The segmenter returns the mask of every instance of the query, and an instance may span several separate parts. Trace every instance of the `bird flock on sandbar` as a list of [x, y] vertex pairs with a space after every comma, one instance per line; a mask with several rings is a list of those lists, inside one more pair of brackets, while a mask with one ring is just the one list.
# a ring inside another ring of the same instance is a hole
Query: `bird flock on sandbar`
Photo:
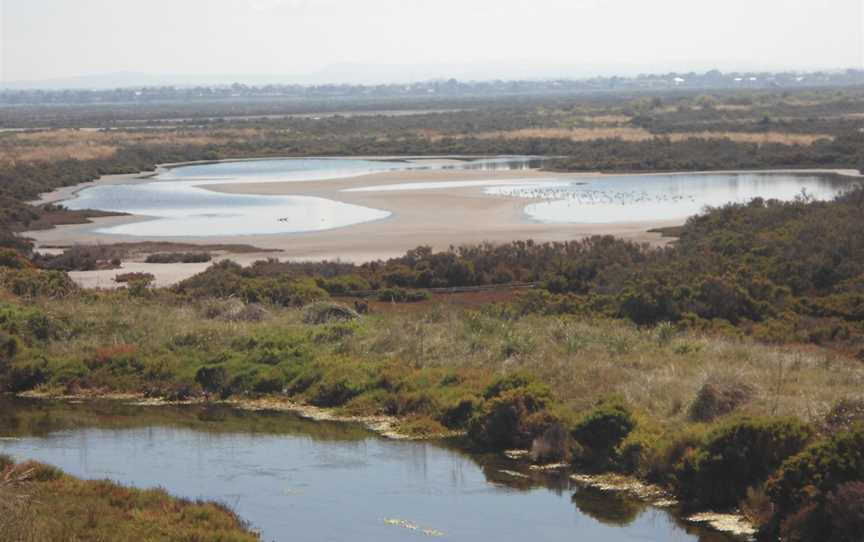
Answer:
[[498, 187], [489, 192], [497, 195], [525, 199], [534, 199], [550, 201], [566, 201], [576, 205], [635, 205], [649, 203], [665, 203], [696, 202], [695, 196], [686, 194], [654, 193], [642, 190], [623, 191], [619, 190], [599, 190], [570, 185], [562, 187], [525, 186], [505, 187]]

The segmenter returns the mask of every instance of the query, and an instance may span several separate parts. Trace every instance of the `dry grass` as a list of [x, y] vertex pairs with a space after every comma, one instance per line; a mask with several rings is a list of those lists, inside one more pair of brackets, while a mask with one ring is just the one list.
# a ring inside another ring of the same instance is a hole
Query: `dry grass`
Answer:
[[[727, 139], [741, 143], [803, 145], [810, 145], [821, 139], [833, 139], [833, 136], [825, 134], [798, 134], [779, 132], [726, 132], [712, 131], [672, 133], [658, 136], [642, 128], [617, 126], [613, 127], [579, 128], [536, 128], [505, 131], [485, 132], [471, 135], [480, 139], [503, 139], [510, 140], [544, 138], [565, 139], [578, 142], [592, 141], [603, 139], [618, 139], [631, 142], [646, 141], [659, 137], [667, 137], [674, 142], [678, 142], [693, 138], [715, 140]], [[453, 135], [427, 131], [421, 134], [434, 142]]]
[[220, 145], [235, 141], [246, 141], [261, 136], [262, 131], [251, 128], [212, 130], [192, 129], [138, 130], [111, 130], [105, 131], [64, 129], [6, 133], [0, 136], [0, 162], [29, 161], [49, 161], [70, 158], [85, 160], [109, 157], [123, 145], [145, 144], [156, 145]]
[[[350, 360], [393, 360], [414, 367], [437, 367], [488, 373], [503, 373], [520, 369], [532, 370], [547, 382], [566, 405], [581, 412], [601, 397], [618, 393], [643, 412], [671, 423], [689, 423], [688, 410], [709, 377], [745, 382], [753, 388], [753, 398], [738, 410], [753, 415], [793, 415], [812, 422], [820, 421], [841, 397], [858, 397], [864, 383], [864, 365], [826, 350], [798, 347], [781, 348], [688, 332], [668, 334], [669, 329], [639, 329], [623, 321], [569, 317], [533, 316], [513, 320], [450, 304], [427, 304], [424, 311], [378, 313], [358, 319], [355, 332], [343, 338], [333, 348]], [[140, 352], [162, 352], [174, 337], [199, 337], [210, 353], [230, 348], [232, 339], [257, 332], [290, 333], [310, 329], [303, 322], [303, 311], [269, 307], [270, 318], [260, 322], [210, 320], [196, 306], [171, 306], [157, 301], [84, 303], [69, 298], [52, 302], [44, 308], [56, 317], [73, 319], [88, 330], [66, 340], [53, 341], [45, 350], [48, 360], [77, 359], [110, 344], [136, 344]], [[184, 361], [171, 361], [182, 372]], [[123, 293], [112, 294], [119, 300]]]
[[811, 145], [817, 141], [823, 139], [833, 140], [833, 136], [826, 134], [800, 134], [780, 132], [716, 132], [705, 131], [701, 132], [690, 132], [669, 134], [669, 138], [673, 141], [682, 141], [690, 138], [711, 139], [729, 139], [736, 142], [743, 143], [770, 144], [801, 145]]
[[484, 367], [497, 372], [530, 369], [551, 384], [557, 395], [576, 410], [584, 410], [602, 396], [620, 394], [644, 412], [675, 423], [688, 422], [688, 408], [710, 375], [728, 375], [753, 386], [755, 398], [740, 410], [753, 415], [794, 415], [810, 421], [821, 420], [838, 398], [856, 396], [864, 382], [864, 366], [828, 352], [764, 346], [747, 341], [738, 341], [687, 333], [676, 336], [671, 341], [659, 340], [654, 330], [638, 329], [624, 322], [534, 316], [515, 321], [502, 320], [473, 312], [444, 309], [424, 314], [388, 315], [377, 320], [374, 333], [355, 346], [357, 354], [367, 356], [384, 355], [426, 366]]

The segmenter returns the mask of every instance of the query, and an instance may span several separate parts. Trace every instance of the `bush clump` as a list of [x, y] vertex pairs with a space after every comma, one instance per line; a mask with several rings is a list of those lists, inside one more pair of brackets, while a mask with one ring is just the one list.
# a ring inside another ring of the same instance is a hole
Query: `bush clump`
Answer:
[[212, 261], [212, 256], [206, 252], [190, 252], [186, 253], [174, 252], [169, 253], [156, 253], [148, 255], [145, 260], [145, 263], [154, 264], [189, 263], [204, 263]]
[[138, 281], [143, 281], [149, 283], [155, 282], [155, 277], [152, 273], [136, 272], [129, 272], [127, 273], [122, 273], [115, 276], [113, 280], [118, 283], [132, 283]]
[[571, 435], [576, 444], [574, 458], [581, 466], [589, 468], [602, 468], [607, 466], [616, 459], [616, 449], [635, 427], [636, 423], [634, 416], [619, 398], [609, 398], [601, 401], [591, 410], [582, 417], [571, 431]]
[[11, 466], [15, 464], [11, 456], [4, 454], [0, 454], [0, 473], [1, 473]]
[[386, 302], [407, 302], [407, 303], [424, 301], [429, 299], [430, 295], [427, 291], [419, 290], [410, 290], [399, 288], [386, 288], [379, 291], [376, 296], [379, 301]]
[[689, 418], [694, 421], [703, 422], [708, 422], [733, 412], [743, 405], [751, 401], [755, 393], [753, 387], [735, 378], [729, 377], [724, 378], [709, 377], [699, 391], [689, 410]]
[[548, 387], [536, 382], [525, 374], [517, 374], [498, 379], [486, 389], [484, 396], [485, 400], [469, 422], [468, 431], [469, 438], [474, 445], [485, 449], [530, 448], [535, 439], [559, 421], [545, 409], [551, 404], [551, 393]]
[[675, 477], [680, 493], [690, 503], [703, 506], [724, 508], [735, 506], [746, 494], [748, 488], [759, 485], [778, 469], [784, 460], [802, 451], [814, 435], [812, 429], [804, 423], [795, 419], [756, 419], [745, 418], [729, 422], [713, 430], [698, 448], [685, 454], [676, 467]]
[[[835, 434], [785, 461], [780, 469], [768, 482], [766, 490], [774, 505], [775, 514], [773, 520], [762, 529], [769, 535], [780, 535], [790, 540], [821, 540], [842, 542], [859, 540], [863, 531], [848, 530], [849, 525], [862, 525], [861, 505], [864, 494], [861, 482], [864, 478], [864, 426], [859, 425], [849, 431]], [[813, 533], [818, 533], [818, 538], [806, 538]]]
[[304, 323], [317, 325], [326, 324], [332, 322], [357, 320], [360, 316], [356, 311], [342, 304], [330, 302], [318, 302], [304, 308], [303, 319]]

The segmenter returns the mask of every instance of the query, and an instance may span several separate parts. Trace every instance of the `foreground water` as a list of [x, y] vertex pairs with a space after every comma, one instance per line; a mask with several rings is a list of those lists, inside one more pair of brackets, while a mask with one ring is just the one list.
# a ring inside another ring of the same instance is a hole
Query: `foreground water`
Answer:
[[222, 408], [186, 407], [139, 407], [109, 403], [77, 404], [29, 401], [0, 397], [0, 451], [20, 459], [35, 459], [59, 466], [70, 474], [86, 478], [107, 478], [141, 487], [161, 486], [178, 496], [218, 500], [231, 506], [269, 541], [378, 541], [422, 539], [432, 537], [458, 541], [583, 541], [730, 542], [730, 538], [681, 523], [674, 515], [630, 499], [571, 485], [567, 478], [535, 473], [503, 458], [471, 456], [441, 444], [391, 441], [380, 438], [355, 425], [307, 421], [286, 413], [245, 412]]

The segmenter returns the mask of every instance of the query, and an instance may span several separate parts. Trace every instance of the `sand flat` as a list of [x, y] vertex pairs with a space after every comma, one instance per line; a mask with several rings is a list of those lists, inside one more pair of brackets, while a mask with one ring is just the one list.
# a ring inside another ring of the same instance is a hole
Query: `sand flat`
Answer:
[[[600, 234], [609, 234], [639, 242], [663, 244], [669, 241], [646, 230], [675, 225], [681, 220], [601, 224], [557, 224], [534, 222], [523, 213], [527, 200], [485, 194], [482, 187], [451, 187], [410, 191], [346, 192], [342, 190], [365, 186], [437, 181], [503, 180], [507, 181], [570, 178], [579, 175], [522, 170], [416, 170], [378, 173], [343, 179], [297, 182], [242, 182], [208, 185], [206, 189], [229, 193], [268, 195], [309, 195], [390, 211], [390, 218], [324, 231], [289, 234], [196, 237], [184, 236], [152, 238], [98, 233], [96, 229], [148, 219], [146, 217], [128, 216], [95, 218], [92, 223], [62, 226], [54, 229], [27, 233], [40, 246], [47, 246], [155, 240], [208, 244], [225, 243], [241, 243], [281, 252], [223, 256], [244, 263], [269, 257], [297, 260], [337, 259], [358, 262], [401, 256], [408, 250], [424, 244], [440, 251], [454, 245], [488, 242], [500, 243], [531, 239], [539, 242], [572, 240]], [[206, 268], [205, 264], [146, 264], [142, 262], [124, 262], [124, 270], [78, 272], [71, 274], [80, 285], [114, 287], [113, 277], [120, 272], [135, 271], [154, 273], [160, 285], [173, 284]], [[108, 177], [105, 182], [119, 182]]]

